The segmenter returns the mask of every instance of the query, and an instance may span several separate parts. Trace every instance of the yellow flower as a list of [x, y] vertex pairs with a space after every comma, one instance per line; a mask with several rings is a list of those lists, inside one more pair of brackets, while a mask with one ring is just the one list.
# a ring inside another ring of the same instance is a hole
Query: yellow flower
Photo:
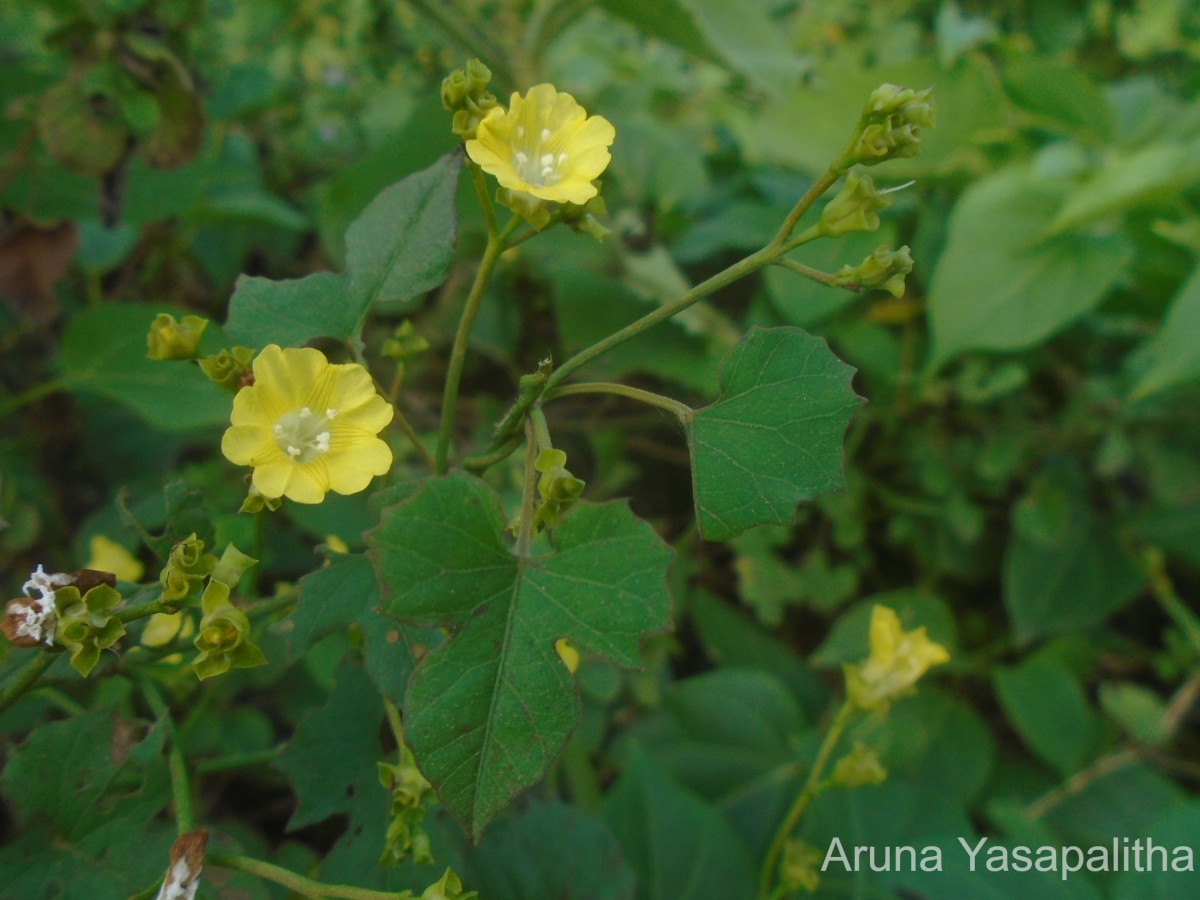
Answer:
[[502, 187], [550, 202], [584, 204], [598, 193], [592, 182], [607, 168], [611, 158], [608, 148], [615, 138], [615, 128], [601, 116], [588, 116], [569, 93], [558, 92], [551, 84], [540, 84], [530, 89], [525, 97], [513, 92], [508, 109], [494, 107], [477, 127], [476, 138], [465, 143], [467, 153], [483, 170], [496, 177]]
[[845, 667], [848, 694], [851, 700], [864, 709], [883, 709], [893, 700], [910, 692], [918, 679], [932, 666], [949, 661], [949, 654], [944, 647], [928, 638], [924, 626], [909, 632], [903, 632], [896, 611], [876, 604], [872, 612], [870, 627], [870, 656], [862, 664]]
[[91, 538], [89, 543], [90, 557], [84, 568], [112, 573], [118, 580], [128, 582], [137, 582], [144, 574], [144, 565], [130, 554], [126, 548], [102, 535], [96, 535]]
[[577, 671], [580, 661], [580, 655], [577, 649], [565, 638], [560, 638], [555, 643], [555, 649], [560, 658], [571, 674], [573, 674]]
[[253, 362], [254, 383], [235, 395], [230, 426], [222, 439], [222, 453], [235, 464], [253, 466], [252, 484], [263, 497], [271, 500], [286, 497], [298, 503], [320, 503], [328, 490], [348, 495], [365, 489], [372, 477], [386, 473], [392, 464], [392, 452], [386, 443], [375, 436], [393, 419], [393, 406], [377, 394], [370, 374], [359, 364], [331, 364], [320, 351], [310, 348], [297, 349], [268, 345]]

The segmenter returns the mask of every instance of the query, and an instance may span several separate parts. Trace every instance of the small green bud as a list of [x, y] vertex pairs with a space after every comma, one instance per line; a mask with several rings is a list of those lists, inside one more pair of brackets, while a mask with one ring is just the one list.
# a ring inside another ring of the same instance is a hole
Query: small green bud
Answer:
[[238, 550], [234, 544], [230, 543], [226, 547], [211, 574], [211, 579], [229, 585], [237, 585], [243, 575], [248, 569], [257, 564], [258, 560], [252, 558]]
[[182, 600], [199, 590], [205, 578], [212, 572], [218, 561], [213, 554], [204, 552], [204, 542], [193, 533], [186, 539], [174, 545], [169, 553], [168, 562], [160, 574], [164, 600]]
[[[606, 206], [602, 197], [598, 194], [583, 204], [563, 204], [561, 209], [563, 222], [577, 232], [589, 234], [599, 242], [603, 242], [610, 233], [610, 229], [602, 224], [599, 217], [606, 213]], [[593, 182], [599, 192], [599, 182]]]
[[873, 165], [895, 158], [916, 156], [920, 142], [919, 127], [933, 128], [935, 124], [936, 110], [931, 97], [932, 87], [917, 91], [891, 84], [884, 84], [874, 91], [865, 106], [860, 121], [860, 136], [850, 162]]
[[451, 869], [447, 869], [439, 881], [427, 887], [418, 900], [477, 900], [479, 893], [472, 891], [463, 893], [461, 881], [457, 875]]
[[155, 360], [184, 360], [196, 358], [201, 337], [208, 323], [207, 319], [192, 315], [183, 316], [182, 321], [177, 321], [171, 314], [161, 313], [154, 318], [147, 336], [148, 358]]
[[820, 881], [820, 869], [824, 859], [823, 855], [819, 849], [802, 841], [792, 838], [785, 843], [779, 870], [780, 887], [789, 895], [802, 890], [808, 893], [815, 893]]
[[245, 614], [229, 601], [230, 587], [223, 582], [210, 579], [201, 601], [203, 615], [194, 645], [200, 652], [192, 663], [193, 670], [200, 680], [222, 674], [233, 668], [248, 668], [267, 664], [267, 660], [260, 649], [250, 641], [250, 623]]
[[573, 476], [565, 467], [567, 456], [563, 451], [555, 449], [541, 450], [535, 462], [535, 469], [542, 474], [538, 482], [538, 489], [541, 501], [536, 511], [534, 529], [555, 528], [569, 509], [577, 502], [585, 487], [585, 482]]
[[250, 374], [255, 351], [245, 347], [234, 347], [228, 350], [223, 349], [216, 354], [199, 359], [199, 366], [206, 376], [224, 390], [235, 393], [245, 385], [245, 377]]
[[393, 331], [393, 336], [385, 341], [381, 351], [384, 356], [400, 362], [405, 362], [410, 358], [428, 350], [430, 345], [426, 338], [415, 333], [411, 320], [406, 319]]
[[860, 742], [856, 742], [851, 750], [836, 763], [832, 775], [832, 781], [835, 785], [846, 788], [854, 788], [866, 785], [877, 785], [886, 780], [887, 772], [881, 763], [875, 750], [866, 746]]
[[909, 248], [905, 245], [897, 250], [891, 250], [885, 245], [880, 247], [856, 266], [847, 265], [834, 274], [835, 283], [840, 286], [845, 285], [857, 285], [864, 289], [885, 291], [899, 299], [905, 292], [905, 277], [913, 270], [913, 262]]
[[441, 88], [441, 100], [444, 107], [453, 114], [452, 131], [466, 140], [474, 138], [478, 124], [489, 111], [498, 105], [496, 98], [487, 89], [492, 74], [489, 68], [477, 59], [472, 59], [467, 64], [466, 70], [455, 70], [443, 80]]
[[55, 593], [54, 603], [56, 615], [54, 642], [71, 651], [70, 665], [83, 677], [87, 677], [98, 662], [101, 650], [109, 648], [126, 633], [123, 624], [110, 613], [121, 600], [121, 595], [107, 584], [98, 584], [81, 597], [78, 588], [73, 585], [59, 588]]
[[401, 753], [403, 761], [397, 765], [378, 763], [379, 781], [391, 794], [390, 812], [392, 819], [386, 834], [384, 849], [380, 859], [381, 864], [388, 867], [399, 865], [410, 857], [419, 865], [433, 862], [428, 836], [421, 825], [425, 811], [423, 804], [432, 787], [418, 770], [409, 749], [403, 746]]
[[888, 208], [892, 204], [878, 190], [870, 176], [852, 172], [847, 175], [842, 191], [824, 207], [818, 228], [823, 236], [834, 237], [857, 231], [876, 231], [880, 224], [878, 212]]

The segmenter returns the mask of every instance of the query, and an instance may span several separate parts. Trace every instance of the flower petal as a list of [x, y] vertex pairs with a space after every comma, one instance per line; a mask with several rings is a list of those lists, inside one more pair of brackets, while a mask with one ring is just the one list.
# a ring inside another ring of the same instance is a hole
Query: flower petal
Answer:
[[227, 429], [222, 437], [221, 450], [224, 456], [236, 465], [247, 465], [256, 466], [273, 459], [283, 459], [272, 437], [269, 429], [254, 424], [252, 425], [234, 425]]

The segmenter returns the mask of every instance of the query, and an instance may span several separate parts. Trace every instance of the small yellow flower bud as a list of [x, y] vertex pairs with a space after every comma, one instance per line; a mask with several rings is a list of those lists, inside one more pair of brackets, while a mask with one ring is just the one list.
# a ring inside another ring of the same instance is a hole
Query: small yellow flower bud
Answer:
[[154, 318], [147, 336], [148, 358], [155, 360], [183, 360], [196, 358], [201, 337], [208, 323], [207, 319], [192, 315], [183, 316], [182, 321], [177, 321], [171, 314], [161, 313]]

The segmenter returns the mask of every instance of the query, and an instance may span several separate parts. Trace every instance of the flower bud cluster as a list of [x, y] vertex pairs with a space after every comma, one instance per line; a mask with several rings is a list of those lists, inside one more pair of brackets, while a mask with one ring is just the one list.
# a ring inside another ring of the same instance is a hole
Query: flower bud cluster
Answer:
[[182, 600], [199, 590], [204, 581], [212, 572], [218, 561], [215, 555], [204, 551], [205, 542], [192, 533], [188, 538], [174, 545], [169, 553], [167, 566], [160, 572], [160, 582], [163, 588], [162, 600]]
[[401, 747], [402, 761], [398, 764], [378, 763], [378, 773], [382, 786], [390, 792], [390, 814], [392, 818], [386, 833], [384, 849], [380, 861], [381, 865], [392, 867], [402, 864], [410, 857], [418, 865], [433, 863], [433, 859], [428, 836], [421, 824], [425, 813], [424, 804], [432, 789], [430, 784], [419, 771], [408, 747]]
[[200, 368], [208, 378], [223, 390], [236, 394], [240, 389], [249, 383], [248, 379], [252, 379], [251, 367], [256, 351], [246, 347], [236, 346], [230, 349], [223, 349], [216, 354], [201, 358], [198, 363]]
[[487, 90], [492, 74], [489, 68], [477, 59], [470, 59], [465, 69], [455, 70], [442, 81], [441, 98], [443, 106], [453, 114], [452, 131], [466, 140], [475, 138], [477, 125], [497, 103], [495, 96]]
[[913, 262], [909, 248], [905, 245], [893, 251], [885, 245], [880, 247], [856, 266], [847, 265], [834, 274], [834, 282], [839, 286], [856, 285], [864, 289], [885, 291], [897, 298], [903, 296], [905, 289], [905, 277], [913, 270]]
[[865, 165], [873, 165], [895, 158], [912, 157], [917, 154], [920, 142], [919, 127], [933, 128], [937, 113], [931, 99], [932, 87], [918, 91], [892, 84], [883, 84], [872, 93], [863, 111], [860, 121], [861, 131], [852, 155], [853, 162]]

